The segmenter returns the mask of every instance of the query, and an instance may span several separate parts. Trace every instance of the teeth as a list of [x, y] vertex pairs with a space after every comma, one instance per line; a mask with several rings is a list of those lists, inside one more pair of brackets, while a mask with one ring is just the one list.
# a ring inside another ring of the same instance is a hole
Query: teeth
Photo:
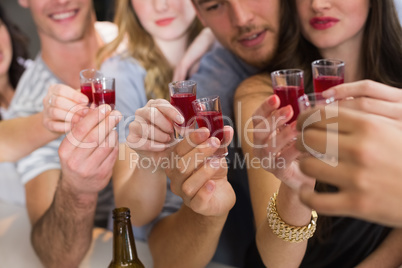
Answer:
[[52, 18], [56, 20], [61, 20], [66, 19], [75, 15], [75, 11], [70, 11], [72, 12], [61, 13], [52, 15]]
[[258, 34], [254, 34], [256, 35], [251, 36], [248, 38], [245, 39], [247, 40], [252, 40], [256, 38], [257, 38]]

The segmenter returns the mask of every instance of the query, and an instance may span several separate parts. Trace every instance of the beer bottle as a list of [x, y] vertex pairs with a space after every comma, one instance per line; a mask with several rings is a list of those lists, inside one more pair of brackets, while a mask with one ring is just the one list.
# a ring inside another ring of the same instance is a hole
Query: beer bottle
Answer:
[[113, 209], [113, 217], [114, 221], [113, 232], [113, 258], [108, 268], [118, 268], [122, 267], [131, 268], [144, 268], [144, 266], [138, 258], [136, 249], [135, 242], [130, 219], [130, 209], [124, 207], [120, 208]]

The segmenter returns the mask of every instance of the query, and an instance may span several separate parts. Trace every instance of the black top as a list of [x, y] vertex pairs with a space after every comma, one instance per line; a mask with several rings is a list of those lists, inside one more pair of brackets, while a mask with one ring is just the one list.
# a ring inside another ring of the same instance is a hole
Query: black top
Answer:
[[[329, 217], [319, 216], [317, 226], [318, 229], [321, 223], [321, 228], [317, 230], [315, 235], [309, 240], [306, 254], [300, 267], [316, 268], [323, 267], [328, 268], [332, 267], [341, 268], [355, 267], [372, 253], [384, 240], [391, 230], [391, 228], [386, 227], [360, 220], [349, 218]], [[333, 228], [325, 228], [329, 223]]]

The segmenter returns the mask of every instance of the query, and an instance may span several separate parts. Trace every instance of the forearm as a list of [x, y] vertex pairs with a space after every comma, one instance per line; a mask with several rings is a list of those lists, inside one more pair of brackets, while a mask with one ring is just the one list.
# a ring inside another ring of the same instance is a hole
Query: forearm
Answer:
[[62, 180], [60, 180], [54, 199], [50, 207], [40, 219], [33, 225], [31, 236], [32, 243], [35, 250], [45, 267], [78, 267], [88, 250], [92, 240], [92, 233], [97, 197], [96, 195], [84, 196], [76, 196], [63, 186]]
[[115, 164], [113, 178], [113, 184], [116, 207], [128, 207], [131, 211], [135, 211], [135, 215], [132, 218], [132, 223], [136, 226], [141, 226], [147, 224], [158, 216], [163, 207], [165, 199], [167, 186], [166, 181], [166, 176], [163, 170], [149, 167], [146, 163], [137, 160], [138, 155], [132, 150], [128, 155], [127, 153], [125, 160], [116, 160], [120, 162]]
[[[258, 249], [265, 265], [269, 267], [299, 267], [300, 264], [305, 254], [307, 246], [307, 240], [299, 243], [293, 243], [283, 240], [273, 233], [265, 216], [265, 218], [258, 227], [256, 240]], [[311, 210], [300, 203], [296, 192], [282, 183], [277, 198], [276, 205], [278, 213], [282, 220], [289, 225], [298, 226], [304, 226], [310, 223], [311, 217]]]
[[393, 229], [390, 233], [380, 246], [370, 255], [362, 262], [357, 266], [357, 268], [394, 267], [399, 267], [402, 263], [402, 256], [400, 250], [402, 246], [402, 229]]
[[58, 137], [58, 135], [47, 130], [42, 123], [42, 113], [38, 113], [27, 117], [23, 117], [7, 120], [0, 121], [0, 162], [15, 162]]
[[206, 217], [196, 213], [186, 206], [184, 204], [181, 209], [176, 213], [165, 218], [155, 225], [152, 231], [148, 242], [153, 258], [155, 268], [164, 267], [181, 267], [185, 268], [190, 267], [205, 267], [210, 261], [215, 253], [221, 232], [228, 215], [217, 217]]

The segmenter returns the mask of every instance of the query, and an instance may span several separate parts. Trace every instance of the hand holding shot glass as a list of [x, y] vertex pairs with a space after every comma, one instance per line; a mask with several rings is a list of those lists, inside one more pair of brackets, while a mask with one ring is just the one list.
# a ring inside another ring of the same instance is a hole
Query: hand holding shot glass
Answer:
[[175, 139], [181, 139], [188, 134], [188, 131], [194, 129], [195, 123], [195, 114], [191, 103], [196, 99], [196, 90], [197, 86], [196, 82], [189, 80], [185, 80], [183, 81], [179, 81], [173, 82], [169, 84], [169, 89], [170, 93], [171, 103], [184, 117], [184, 123], [180, 124], [174, 123]]
[[223, 157], [227, 155], [228, 151], [226, 146], [221, 144], [224, 143], [224, 127], [221, 106], [220, 100], [219, 96], [213, 96], [194, 100], [192, 103], [194, 110], [196, 114], [196, 120], [199, 128], [206, 127], [210, 132], [210, 137], [215, 137], [219, 139], [221, 143], [220, 147], [215, 153], [213, 157]]

